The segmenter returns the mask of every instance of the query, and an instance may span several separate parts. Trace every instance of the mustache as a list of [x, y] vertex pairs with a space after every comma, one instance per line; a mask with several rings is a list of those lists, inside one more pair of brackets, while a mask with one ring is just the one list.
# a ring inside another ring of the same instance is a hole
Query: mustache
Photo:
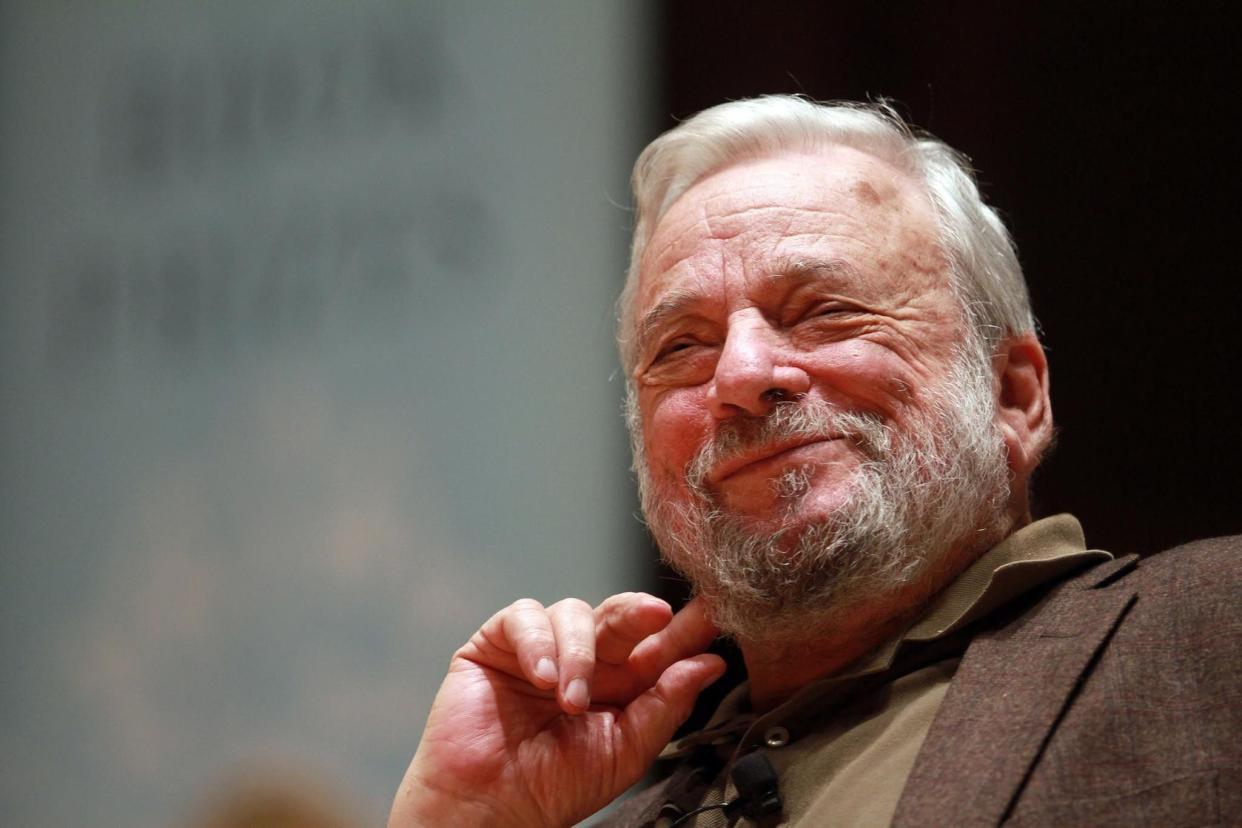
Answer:
[[717, 428], [716, 432], [700, 449], [687, 466], [685, 477], [692, 490], [704, 494], [706, 477], [712, 469], [725, 462], [789, 442], [800, 440], [843, 438], [853, 440], [871, 460], [878, 461], [888, 454], [891, 444], [889, 428], [876, 412], [844, 410], [823, 400], [804, 399], [778, 402], [766, 415], [757, 417], [745, 416], [724, 421]]

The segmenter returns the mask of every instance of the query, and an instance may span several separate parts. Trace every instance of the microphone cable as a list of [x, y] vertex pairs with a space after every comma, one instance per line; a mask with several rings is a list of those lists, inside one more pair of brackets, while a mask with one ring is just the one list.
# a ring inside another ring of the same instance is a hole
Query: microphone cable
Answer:
[[758, 750], [739, 758], [732, 769], [730, 776], [739, 794], [734, 800], [701, 806], [678, 817], [672, 824], [672, 828], [676, 828], [697, 815], [715, 809], [720, 809], [727, 815], [737, 812], [755, 821], [760, 821], [763, 817], [779, 813], [782, 807], [776, 771], [767, 756]]

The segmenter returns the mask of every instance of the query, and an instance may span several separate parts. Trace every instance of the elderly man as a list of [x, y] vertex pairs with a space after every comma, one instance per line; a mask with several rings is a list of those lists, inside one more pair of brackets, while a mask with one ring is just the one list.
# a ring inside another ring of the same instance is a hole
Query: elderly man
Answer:
[[[638, 211], [630, 273], [620, 303], [619, 348], [630, 379], [630, 426], [645, 515], [664, 555], [693, 585], [697, 597], [678, 614], [650, 595], [618, 594], [594, 608], [572, 598], [547, 607], [524, 599], [497, 613], [455, 655], [393, 809], [390, 825], [565, 825], [586, 818], [636, 782], [662, 753], [668, 775], [612, 816], [626, 825], [1205, 824], [1240, 818], [1238, 620], [1230, 541], [1212, 541], [1140, 562], [1085, 548], [1079, 526], [1069, 515], [1031, 522], [1028, 481], [1053, 436], [1048, 371], [1012, 243], [996, 213], [982, 202], [967, 164], [950, 147], [913, 132], [886, 108], [771, 97], [713, 107], [654, 141], [633, 174]], [[702, 731], [665, 745], [724, 664], [703, 650], [722, 631], [739, 642], [748, 675]]]

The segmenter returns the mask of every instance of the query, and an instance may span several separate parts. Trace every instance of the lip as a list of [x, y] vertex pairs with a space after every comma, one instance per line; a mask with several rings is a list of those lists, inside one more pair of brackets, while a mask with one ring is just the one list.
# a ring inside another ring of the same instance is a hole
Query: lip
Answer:
[[835, 436], [806, 438], [795, 441], [776, 444], [757, 451], [749, 452], [732, 458], [720, 464], [707, 475], [706, 482], [710, 485], [717, 485], [755, 465], [778, 458], [786, 454], [808, 446], [832, 442], [842, 438]]

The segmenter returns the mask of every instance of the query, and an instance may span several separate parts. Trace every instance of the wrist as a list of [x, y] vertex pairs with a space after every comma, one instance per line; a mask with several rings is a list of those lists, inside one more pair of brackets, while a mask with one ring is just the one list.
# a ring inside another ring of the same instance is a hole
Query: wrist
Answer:
[[432, 783], [411, 772], [402, 783], [394, 801], [387, 828], [440, 828], [447, 825], [477, 828], [509, 824], [505, 817], [474, 795], [464, 795]]
[[481, 803], [447, 796], [424, 790], [403, 789], [394, 804], [387, 828], [441, 828], [446, 825], [459, 826], [463, 828], [482, 828], [504, 824], [499, 818]]

